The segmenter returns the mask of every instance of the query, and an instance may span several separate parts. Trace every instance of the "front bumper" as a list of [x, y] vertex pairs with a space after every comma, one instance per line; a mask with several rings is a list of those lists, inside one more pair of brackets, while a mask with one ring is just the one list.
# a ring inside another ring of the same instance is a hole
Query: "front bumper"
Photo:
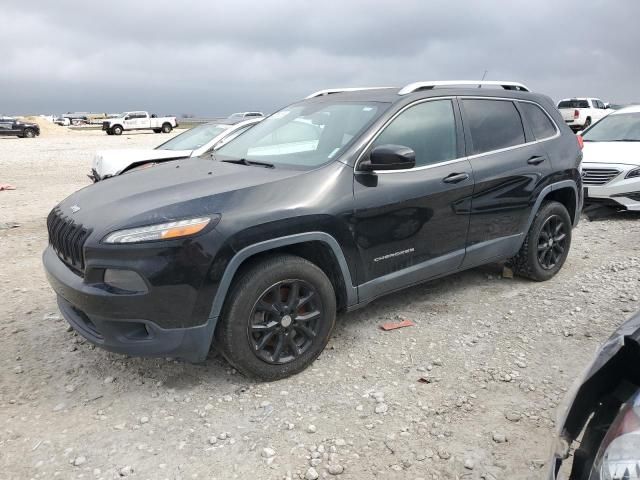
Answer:
[[603, 185], [592, 185], [584, 182], [586, 193], [585, 203], [597, 203], [605, 201], [608, 203], [614, 202], [620, 206], [628, 210], [640, 211], [640, 177], [625, 178], [630, 171], [638, 168], [638, 165], [603, 163], [583, 163], [583, 169], [618, 169], [620, 173]]
[[58, 257], [50, 246], [43, 253], [43, 262], [48, 279], [58, 298], [58, 304], [63, 315], [79, 334], [95, 345], [110, 351], [136, 356], [167, 356], [176, 357], [195, 362], [204, 361], [209, 351], [216, 319], [210, 319], [201, 325], [189, 327], [164, 328], [154, 321], [139, 314], [145, 308], [152, 313], [154, 305], [149, 293], [143, 294], [126, 295], [113, 293], [98, 286], [86, 283], [84, 279], [68, 268]]

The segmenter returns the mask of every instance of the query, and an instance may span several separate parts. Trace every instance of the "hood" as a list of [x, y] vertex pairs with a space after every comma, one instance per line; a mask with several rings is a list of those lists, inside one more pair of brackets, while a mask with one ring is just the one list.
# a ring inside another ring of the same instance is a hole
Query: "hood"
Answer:
[[[202, 216], [223, 212], [228, 197], [232, 195], [245, 195], [244, 190], [306, 173], [303, 171], [240, 165], [203, 158], [191, 158], [162, 164], [153, 168], [136, 171], [88, 186], [65, 199], [59, 206], [63, 214], [86, 227], [94, 229], [96, 235], [118, 228], [131, 227], [155, 223], [172, 219]], [[72, 213], [72, 205], [77, 212]]]
[[621, 164], [640, 165], [640, 142], [591, 142], [585, 141], [583, 152], [583, 163], [602, 163]]
[[192, 155], [192, 150], [129, 149], [128, 149], [110, 150], [97, 152], [94, 158], [92, 167], [96, 170], [100, 178], [118, 175], [129, 167], [142, 162], [147, 162], [157, 160], [161, 160], [186, 158]]

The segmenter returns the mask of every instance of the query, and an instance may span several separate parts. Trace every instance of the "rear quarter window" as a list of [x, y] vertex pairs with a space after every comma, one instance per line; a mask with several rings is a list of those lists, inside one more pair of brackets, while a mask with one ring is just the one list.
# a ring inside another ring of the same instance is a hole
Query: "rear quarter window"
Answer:
[[506, 100], [472, 99], [462, 101], [466, 120], [470, 132], [474, 155], [519, 145], [525, 143], [525, 134], [520, 114], [512, 101]]
[[536, 104], [525, 102], [520, 102], [519, 104], [520, 108], [534, 135], [537, 141], [554, 136], [556, 133], [556, 129], [553, 123], [546, 113]]
[[564, 101], [560, 101], [558, 105], [558, 109], [575, 108], [589, 108], [589, 104], [587, 100], [568, 100]]

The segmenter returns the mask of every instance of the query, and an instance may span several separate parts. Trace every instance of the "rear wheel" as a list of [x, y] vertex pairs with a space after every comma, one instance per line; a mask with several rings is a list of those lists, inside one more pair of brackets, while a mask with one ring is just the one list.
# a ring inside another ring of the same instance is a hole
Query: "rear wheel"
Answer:
[[123, 129], [121, 126], [117, 125], [113, 127], [112, 126], [111, 132], [112, 130], [112, 134], [116, 135], [120, 135], [123, 133]]
[[553, 277], [562, 267], [567, 257], [570, 248], [572, 232], [572, 222], [566, 207], [557, 201], [550, 201], [541, 206], [533, 221], [522, 246], [512, 263], [516, 272], [520, 275], [538, 281], [544, 281]]
[[167, 123], [164, 123], [161, 129], [162, 132], [165, 133], [169, 133], [172, 131], [172, 127], [171, 124]]
[[585, 122], [583, 128], [584, 129], [588, 128], [591, 124], [592, 123], [592, 119], [589, 117], [588, 117]]
[[36, 135], [35, 130], [31, 128], [27, 128], [24, 130], [23, 137], [26, 138], [34, 138]]
[[222, 352], [229, 362], [246, 375], [266, 380], [277, 380], [299, 372], [311, 364], [320, 354], [327, 344], [335, 323], [336, 311], [336, 300], [333, 286], [323, 271], [311, 262], [293, 255], [278, 255], [256, 264], [244, 270], [232, 286], [216, 336]]

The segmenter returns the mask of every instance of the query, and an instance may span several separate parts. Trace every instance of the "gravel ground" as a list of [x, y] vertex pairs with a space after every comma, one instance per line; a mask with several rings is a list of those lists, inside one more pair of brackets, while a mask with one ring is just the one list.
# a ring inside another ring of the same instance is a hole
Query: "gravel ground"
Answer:
[[[484, 267], [418, 286], [382, 299], [357, 312], [341, 315], [330, 345], [312, 367], [297, 376], [271, 384], [249, 381], [212, 354], [204, 364], [192, 365], [173, 360], [130, 358], [96, 349], [72, 332], [61, 318], [41, 266], [40, 255], [46, 244], [45, 216], [63, 197], [88, 184], [86, 176], [95, 149], [153, 146], [167, 136], [141, 134], [112, 137], [99, 132], [75, 132], [71, 135], [32, 139], [0, 139], [0, 182], [15, 184], [17, 191], [0, 192], [0, 363], [0, 477], [10, 479], [42, 478], [238, 479], [341, 478], [422, 479], [433, 478], [500, 479], [541, 478], [551, 443], [556, 407], [601, 342], [640, 305], [640, 215], [619, 214], [579, 223], [567, 264], [553, 280], [544, 283], [502, 278], [500, 266]], [[404, 317], [415, 322], [416, 326], [383, 333], [379, 324]]]

